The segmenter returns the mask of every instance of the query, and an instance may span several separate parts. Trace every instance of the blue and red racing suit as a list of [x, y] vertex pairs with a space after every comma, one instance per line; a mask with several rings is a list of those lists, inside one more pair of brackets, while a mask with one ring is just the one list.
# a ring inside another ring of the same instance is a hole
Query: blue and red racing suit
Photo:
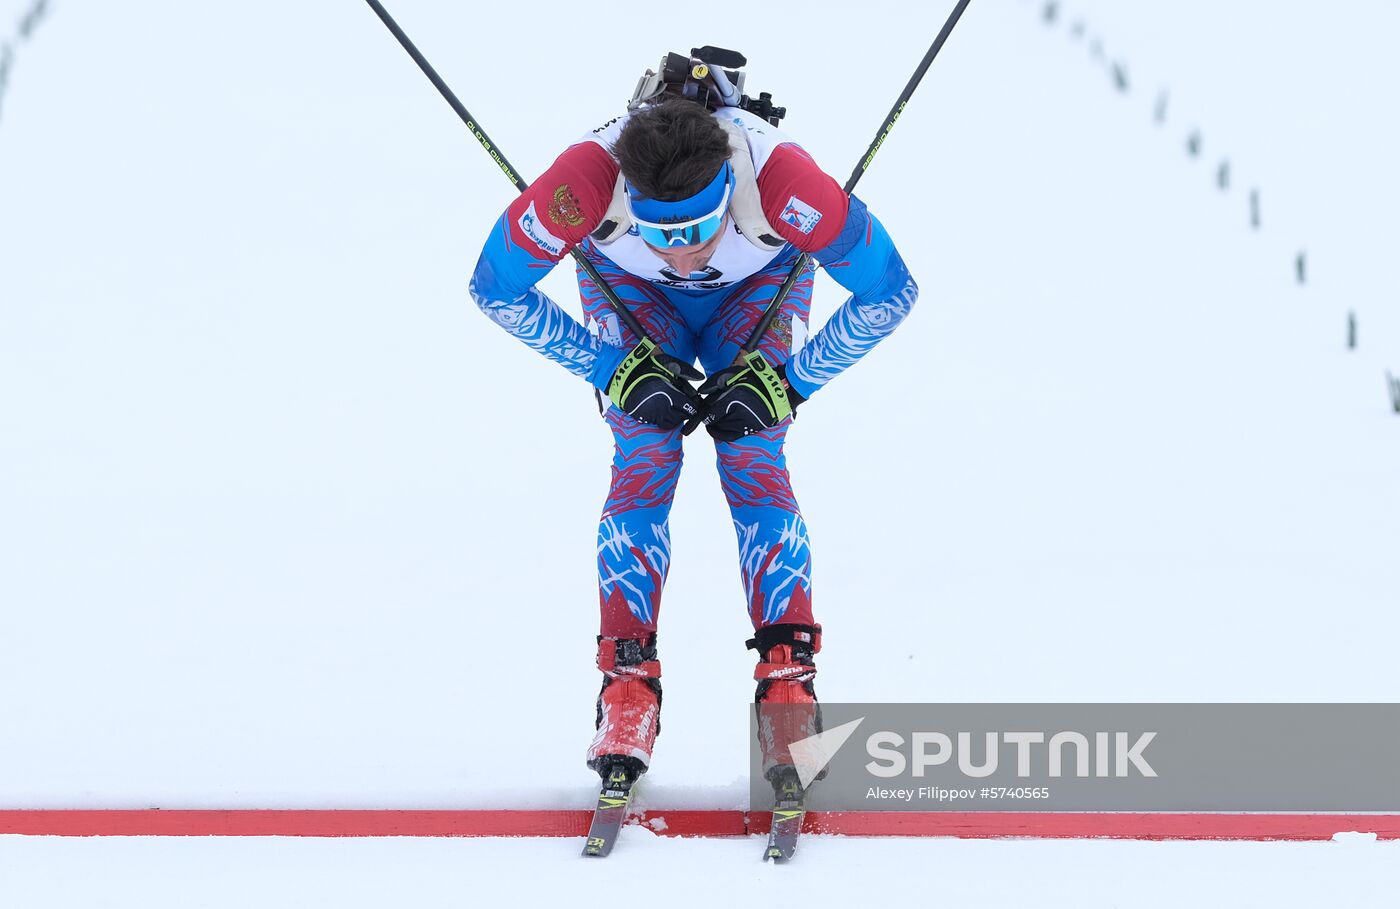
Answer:
[[[616, 119], [570, 147], [499, 217], [472, 275], [470, 292], [481, 309], [506, 331], [599, 389], [605, 389], [617, 366], [638, 341], [580, 268], [578, 280], [586, 324], [581, 324], [534, 286], [574, 247], [579, 247], [655, 341], [671, 356], [700, 366], [709, 375], [731, 364], [801, 252], [805, 252], [852, 294], [815, 336], [794, 352], [794, 325], [808, 323], [813, 272], [797, 280], [760, 348], [770, 364], [785, 363], [789, 385], [808, 399], [900, 325], [917, 298], [917, 287], [884, 228], [856, 197], [847, 195], [801, 148], [765, 121], [738, 109], [723, 108], [714, 114], [745, 140], [763, 216], [779, 236], [764, 249], [743, 234], [733, 217], [703, 274], [677, 275], [631, 230], [606, 242], [592, 238], [614, 199], [620, 169], [609, 148], [627, 118]], [[612, 480], [598, 530], [597, 555], [602, 635], [632, 639], [654, 633], [670, 557], [668, 518], [682, 461], [681, 430], [664, 431], [611, 407], [605, 416], [614, 436]], [[779, 622], [813, 625], [809, 535], [790, 484], [784, 451], [788, 422], [733, 442], [716, 441], [719, 471], [738, 539], [741, 572], [754, 629]]]

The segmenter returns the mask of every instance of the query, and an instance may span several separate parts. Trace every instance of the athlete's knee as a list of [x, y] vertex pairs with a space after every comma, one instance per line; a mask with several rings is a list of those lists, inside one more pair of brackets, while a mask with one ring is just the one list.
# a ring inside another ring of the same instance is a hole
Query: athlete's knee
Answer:
[[797, 511], [783, 448], [783, 439], [787, 423], [773, 429], [743, 437], [732, 442], [715, 442], [717, 467], [725, 495], [731, 507], [758, 504], [780, 504], [792, 511]]
[[730, 441], [716, 440], [715, 445], [718, 467], [723, 470], [750, 464], [756, 459], [771, 462], [785, 463], [785, 439], [792, 420], [785, 420], [776, 426], [746, 435]]
[[682, 428], [663, 429], [653, 424], [645, 423], [615, 407], [609, 407], [605, 417], [613, 433], [614, 447], [614, 465], [621, 466], [636, 464], [655, 467], [679, 466], [683, 458]]
[[614, 435], [614, 454], [612, 464], [612, 478], [605, 513], [659, 506], [668, 507], [672, 502], [683, 459], [682, 437], [679, 429], [666, 431], [640, 421], [612, 407], [606, 416]]

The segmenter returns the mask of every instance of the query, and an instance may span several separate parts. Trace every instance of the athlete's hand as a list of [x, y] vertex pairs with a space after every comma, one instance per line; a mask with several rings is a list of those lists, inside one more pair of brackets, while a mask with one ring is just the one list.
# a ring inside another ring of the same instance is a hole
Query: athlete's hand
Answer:
[[697, 413], [700, 402], [691, 383], [705, 378], [697, 369], [664, 353], [651, 340], [644, 340], [631, 351], [614, 372], [606, 391], [608, 397], [618, 408], [644, 423], [653, 424], [666, 431], [677, 428]]
[[749, 434], [772, 428], [790, 417], [805, 399], [787, 385], [783, 367], [771, 367], [759, 352], [744, 354], [744, 362], [711, 375], [699, 389], [708, 411], [705, 421], [707, 431], [718, 441], [733, 441]]

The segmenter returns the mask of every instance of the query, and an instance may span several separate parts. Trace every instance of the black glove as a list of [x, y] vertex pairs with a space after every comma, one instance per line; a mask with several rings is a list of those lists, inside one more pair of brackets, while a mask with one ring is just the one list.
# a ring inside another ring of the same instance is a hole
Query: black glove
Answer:
[[699, 400], [690, 382], [702, 380], [705, 376], [693, 367], [665, 354], [650, 339], [644, 339], [628, 355], [617, 368], [609, 382], [606, 394], [617, 407], [640, 421], [667, 430], [676, 429], [698, 412]]
[[787, 385], [784, 366], [771, 367], [758, 351], [744, 353], [744, 362], [721, 371], [709, 377], [699, 389], [709, 412], [705, 419], [707, 431], [718, 441], [733, 441], [749, 434], [771, 428], [793, 415], [797, 406], [807, 400]]

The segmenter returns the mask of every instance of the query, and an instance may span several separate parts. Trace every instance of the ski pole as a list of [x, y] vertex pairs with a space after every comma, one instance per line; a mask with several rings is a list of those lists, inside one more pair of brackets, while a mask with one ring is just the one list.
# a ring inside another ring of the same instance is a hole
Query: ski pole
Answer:
[[[398, 25], [379, 0], [365, 0], [441, 94], [517, 189], [523, 192], [530, 186], [521, 177], [440, 76]], [[619, 317], [640, 341], [650, 340], [639, 320], [627, 308], [601, 274], [576, 246], [571, 253], [578, 264], [595, 284]]]
[[[879, 150], [917, 87], [971, 0], [959, 0], [942, 28], [889, 112], [872, 142], [856, 165], [842, 189], [849, 196]], [[749, 353], [757, 349], [762, 337], [770, 328], [787, 296], [798, 279], [809, 266], [812, 257], [804, 251], [798, 258], [742, 348], [742, 353]], [[685, 425], [683, 433], [689, 436], [709, 415], [710, 407], [702, 402], [698, 414]]]

